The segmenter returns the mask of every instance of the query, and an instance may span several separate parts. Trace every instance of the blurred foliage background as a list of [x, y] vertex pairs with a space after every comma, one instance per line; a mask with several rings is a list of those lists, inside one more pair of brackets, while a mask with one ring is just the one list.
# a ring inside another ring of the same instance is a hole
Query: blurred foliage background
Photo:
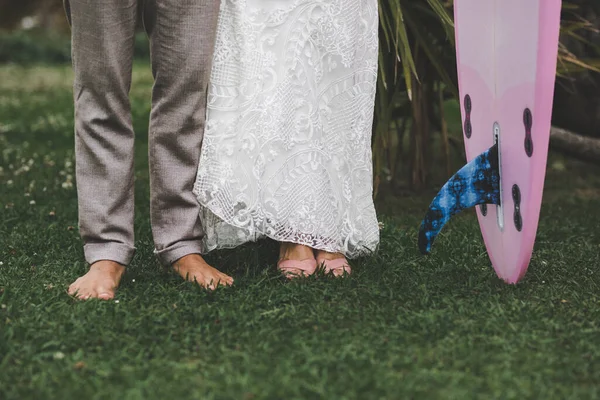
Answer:
[[[373, 141], [376, 193], [383, 190], [394, 193], [424, 189], [449, 177], [454, 169], [464, 161], [459, 105], [456, 99], [457, 87], [451, 0], [380, 0], [380, 73]], [[553, 124], [588, 137], [600, 137], [600, 0], [564, 0], [563, 5], [561, 44], [559, 54], [559, 77], [555, 91]], [[29, 64], [62, 64], [70, 62], [69, 30], [61, 0], [0, 0], [0, 63]], [[141, 29], [136, 41], [136, 58], [147, 60], [149, 56], [148, 43]]]

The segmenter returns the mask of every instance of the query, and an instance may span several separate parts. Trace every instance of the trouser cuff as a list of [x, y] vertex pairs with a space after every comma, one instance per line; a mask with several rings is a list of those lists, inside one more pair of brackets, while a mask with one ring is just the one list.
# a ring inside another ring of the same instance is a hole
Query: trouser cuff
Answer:
[[107, 242], [103, 243], [89, 243], [84, 245], [84, 252], [86, 260], [90, 265], [98, 261], [105, 260], [116, 262], [122, 265], [129, 265], [135, 253], [135, 248], [116, 242]]
[[155, 250], [155, 253], [158, 257], [161, 263], [167, 266], [169, 266], [181, 258], [187, 255], [194, 254], [202, 254], [203, 250], [201, 244], [197, 239], [192, 241], [182, 241], [174, 244], [164, 249], [160, 250]]

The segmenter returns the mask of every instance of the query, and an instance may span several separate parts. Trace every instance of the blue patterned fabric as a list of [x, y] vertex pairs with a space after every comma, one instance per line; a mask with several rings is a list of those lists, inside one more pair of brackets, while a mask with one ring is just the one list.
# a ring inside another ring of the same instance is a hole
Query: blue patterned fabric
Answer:
[[421, 253], [429, 255], [433, 243], [438, 234], [451, 217], [465, 209], [482, 204], [491, 204], [500, 205], [500, 182], [499, 169], [498, 148], [496, 144], [466, 165], [453, 176], [442, 188], [431, 204], [420, 228], [418, 243]]

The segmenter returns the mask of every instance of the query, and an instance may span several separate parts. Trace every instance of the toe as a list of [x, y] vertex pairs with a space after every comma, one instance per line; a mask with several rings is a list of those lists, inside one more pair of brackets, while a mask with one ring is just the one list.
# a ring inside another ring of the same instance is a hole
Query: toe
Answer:
[[347, 274], [349, 275], [351, 271], [350, 268], [345, 267], [341, 268], [335, 269], [332, 271], [334, 276], [338, 277], [343, 276]]
[[96, 298], [104, 300], [109, 300], [114, 298], [115, 294], [114, 288], [109, 285], [105, 284], [101, 284], [97, 286], [94, 294]]
[[79, 279], [74, 282], [68, 287], [68, 294], [74, 296], [77, 292], [81, 290], [80, 287], [79, 283]]
[[232, 285], [233, 282], [231, 278], [226, 276], [220, 279], [219, 284], [221, 286], [227, 287]]
[[114, 298], [114, 293], [106, 291], [102, 291], [98, 294], [97, 298], [103, 300], [110, 300]]
[[91, 296], [92, 295], [88, 292], [83, 291], [79, 289], [76, 289], [72, 295], [72, 296], [79, 300], [88, 300]]
[[81, 288], [77, 287], [78, 286], [71, 285], [69, 288], [68, 293], [69, 295], [79, 299], [81, 299], [86, 293], [83, 292]]
[[288, 278], [289, 279], [291, 279], [304, 276], [304, 271], [300, 269], [294, 268], [289, 268], [283, 271], [284, 276]]

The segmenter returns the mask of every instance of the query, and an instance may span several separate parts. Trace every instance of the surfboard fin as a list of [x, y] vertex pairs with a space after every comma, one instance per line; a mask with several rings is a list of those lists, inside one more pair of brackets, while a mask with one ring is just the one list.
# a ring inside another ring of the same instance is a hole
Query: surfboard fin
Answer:
[[419, 248], [422, 254], [429, 254], [434, 241], [441, 230], [451, 217], [465, 209], [480, 205], [485, 205], [489, 204], [500, 205], [500, 177], [499, 168], [498, 145], [496, 144], [489, 149], [475, 158], [461, 169], [444, 185], [431, 204], [420, 227], [418, 242]]

